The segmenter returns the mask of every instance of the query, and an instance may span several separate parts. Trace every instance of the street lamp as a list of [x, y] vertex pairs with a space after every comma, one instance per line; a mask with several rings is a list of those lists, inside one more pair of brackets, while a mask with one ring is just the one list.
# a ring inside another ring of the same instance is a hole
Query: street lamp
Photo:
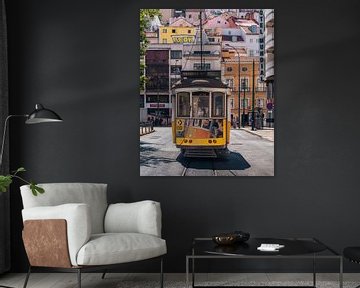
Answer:
[[243, 107], [242, 122], [242, 127], [245, 127], [245, 104], [246, 88], [246, 82], [244, 77], [242, 84], [243, 82]]
[[227, 43], [227, 44], [224, 45], [230, 47], [234, 49], [238, 56], [238, 117], [239, 121], [238, 124], [238, 128], [240, 128], [240, 112], [241, 114], [240, 110], [241, 108], [240, 101], [241, 101], [240, 96], [240, 55], [236, 48], [231, 45]]
[[254, 112], [255, 106], [255, 71], [254, 73], [255, 67], [255, 63], [253, 58], [252, 65], [252, 126], [251, 130], [254, 131], [255, 129], [255, 110]]
[[156, 79], [157, 79], [156, 85], [157, 83], [157, 112], [156, 112], [158, 120], [158, 124], [160, 124], [160, 111], [159, 107], [160, 103], [159, 95], [160, 83], [160, 78], [158, 74]]

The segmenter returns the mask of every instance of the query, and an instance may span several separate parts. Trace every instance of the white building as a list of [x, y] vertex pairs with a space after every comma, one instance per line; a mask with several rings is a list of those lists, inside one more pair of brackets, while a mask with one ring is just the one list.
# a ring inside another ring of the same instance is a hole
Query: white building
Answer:
[[182, 70], [186, 71], [197, 70], [218, 71], [220, 78], [221, 64], [221, 43], [210, 43], [207, 34], [202, 30], [202, 42], [203, 44], [201, 48], [200, 33], [198, 30], [195, 41], [195, 44], [183, 44], [183, 59], [182, 61], [183, 65]]
[[220, 34], [223, 46], [224, 47], [228, 44], [233, 46], [237, 48], [245, 48], [249, 57], [259, 56], [259, 24], [253, 19], [242, 19], [229, 15], [229, 12], [224, 12], [223, 14], [212, 17], [208, 17], [203, 25], [205, 30], [209, 36]]
[[184, 44], [183, 49], [183, 70], [189, 71], [190, 70], [212, 70], [221, 71], [221, 43], [216, 43], [212, 44], [208, 43], [209, 44], [203, 44], [202, 50], [203, 52], [202, 57], [202, 61], [203, 65], [201, 67], [201, 51], [200, 44], [190, 45], [192, 44]]
[[274, 57], [274, 48], [275, 50], [274, 41], [274, 9], [262, 9], [261, 22], [262, 37], [263, 41], [260, 44], [261, 58], [265, 59], [264, 60], [263, 70], [262, 74], [267, 86], [267, 105], [268, 111], [267, 120], [270, 126], [274, 126], [275, 96], [275, 80]]
[[223, 42], [223, 48], [228, 44], [240, 48], [245, 48], [249, 57], [259, 56], [259, 39], [260, 37], [258, 24], [251, 20], [238, 20], [235, 22], [237, 26], [236, 28], [222, 28]]
[[247, 52], [247, 56], [251, 57], [255, 56], [259, 56], [259, 40], [260, 36], [259, 31], [259, 27], [258, 23], [253, 20], [236, 19], [235, 24], [239, 27], [241, 32], [241, 36], [244, 40], [244, 47], [246, 48]]
[[264, 35], [265, 49], [266, 65], [265, 63], [266, 71], [266, 75], [265, 73], [266, 80], [273, 80], [274, 78], [274, 9], [266, 9], [264, 10], [265, 22], [265, 31]]

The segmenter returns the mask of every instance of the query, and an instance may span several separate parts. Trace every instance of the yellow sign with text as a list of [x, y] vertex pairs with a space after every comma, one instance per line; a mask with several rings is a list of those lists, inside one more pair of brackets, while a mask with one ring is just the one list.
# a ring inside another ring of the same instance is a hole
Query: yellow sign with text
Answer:
[[185, 121], [181, 119], [177, 119], [176, 124], [176, 130], [179, 131], [183, 131], [184, 129], [183, 123]]
[[185, 43], [193, 43], [195, 40], [195, 36], [183, 35], [172, 35], [171, 38], [172, 36], [173, 43], [180, 43], [178, 44]]

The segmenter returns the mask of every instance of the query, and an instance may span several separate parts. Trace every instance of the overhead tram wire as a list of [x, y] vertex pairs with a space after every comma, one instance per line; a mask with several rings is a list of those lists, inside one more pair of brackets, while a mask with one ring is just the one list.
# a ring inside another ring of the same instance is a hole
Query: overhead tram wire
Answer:
[[200, 53], [200, 68], [202, 72], [203, 69], [203, 47], [202, 30], [202, 9], [200, 9], [200, 50], [201, 48]]
[[[203, 55], [202, 50], [202, 20], [201, 11], [200, 14], [200, 28], [198, 28], [199, 30], [201, 42], [201, 59], [200, 66], [201, 70], [203, 69], [202, 58], [202, 53]], [[191, 48], [189, 52], [190, 54], [190, 56], [193, 51], [195, 45], [197, 45], [196, 40], [197, 36], [195, 33], [195, 37], [194, 42], [195, 43], [191, 44]], [[184, 66], [185, 68], [189, 59], [188, 57], [185, 61]]]

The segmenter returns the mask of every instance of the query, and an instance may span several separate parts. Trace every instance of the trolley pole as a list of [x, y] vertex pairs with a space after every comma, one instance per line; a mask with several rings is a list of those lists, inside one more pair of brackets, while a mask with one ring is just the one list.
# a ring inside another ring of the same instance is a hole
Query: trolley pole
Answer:
[[[240, 122], [241, 110], [241, 103], [240, 86], [241, 88], [240, 81], [240, 63], [240, 55], [236, 48], [229, 44], [226, 44], [224, 45], [230, 47], [234, 49], [238, 56], [238, 123], [237, 123], [239, 130], [241, 126]], [[243, 126], [244, 126], [244, 122], [243, 124], [242, 122]], [[243, 120], [241, 121], [243, 122]]]

